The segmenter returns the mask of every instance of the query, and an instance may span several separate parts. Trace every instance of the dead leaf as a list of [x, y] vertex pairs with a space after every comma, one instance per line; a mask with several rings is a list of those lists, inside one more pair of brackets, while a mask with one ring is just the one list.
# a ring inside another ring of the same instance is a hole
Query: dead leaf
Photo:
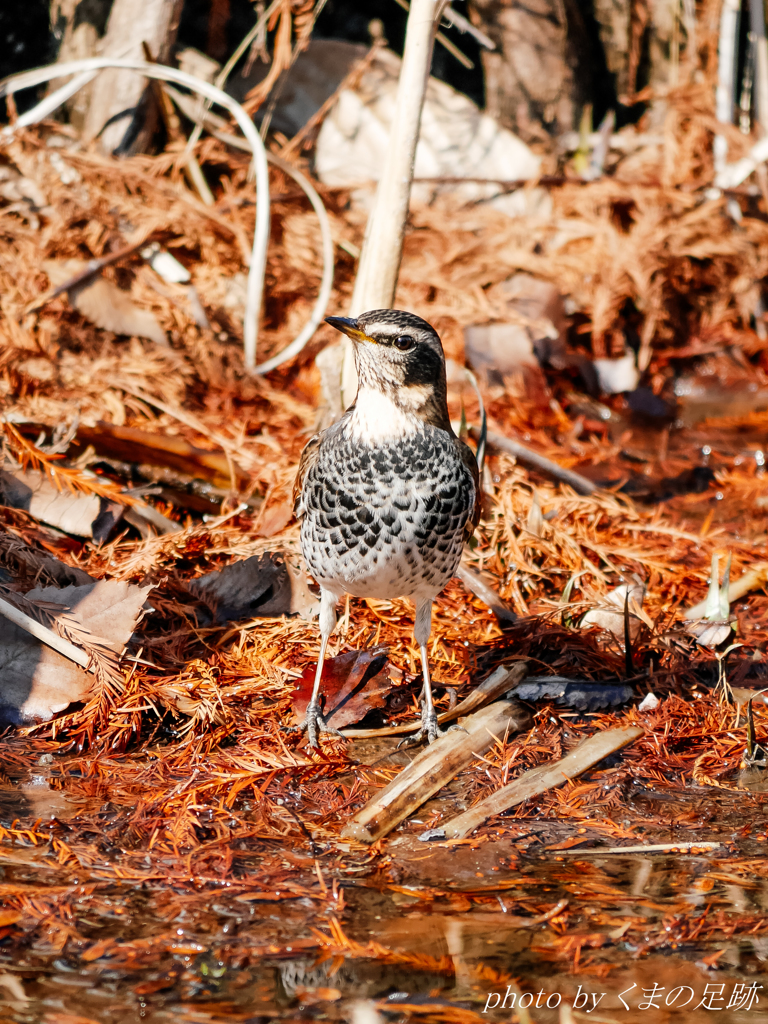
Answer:
[[219, 571], [208, 574], [190, 582], [188, 589], [210, 608], [217, 622], [262, 617], [296, 614], [305, 619], [315, 618], [319, 612], [319, 599], [310, 591], [305, 575], [282, 553], [267, 552], [232, 564]]
[[60, 490], [48, 476], [38, 470], [14, 471], [0, 470], [0, 496], [5, 505], [27, 511], [36, 519], [74, 536], [94, 538], [94, 526], [102, 511], [102, 499], [97, 496]]
[[704, 647], [715, 648], [731, 636], [733, 626], [730, 621], [714, 621], [703, 618], [696, 620], [687, 620], [684, 624], [685, 631], [695, 638], [697, 643]]
[[548, 851], [552, 851], [567, 850], [590, 841], [586, 836], [575, 836], [554, 844], [545, 846], [544, 849]]
[[[83, 669], [0, 615], [0, 721], [13, 725], [49, 719], [72, 703], [87, 699], [94, 692], [98, 676]], [[24, 610], [39, 609], [49, 614], [53, 608], [65, 613], [69, 625], [68, 638], [85, 648], [101, 646], [119, 656], [132, 635], [151, 587], [141, 587], [123, 582], [103, 580], [82, 586], [36, 588], [23, 597]]]
[[585, 614], [580, 623], [581, 627], [597, 626], [611, 633], [623, 642], [624, 638], [624, 607], [628, 592], [628, 601], [630, 636], [634, 640], [639, 630], [641, 621], [653, 629], [653, 624], [642, 609], [646, 586], [642, 580], [634, 579], [631, 583], [622, 584], [607, 594], [601, 602]]
[[[334, 658], [326, 659], [323, 668], [321, 691], [324, 698], [324, 717], [336, 729], [358, 722], [372, 709], [385, 706], [387, 696], [392, 689], [393, 681], [390, 677], [390, 671], [396, 671], [387, 662], [387, 648], [378, 647], [370, 651], [351, 651]], [[316, 669], [314, 665], [307, 668], [297, 682], [293, 702], [293, 710], [298, 722], [303, 722], [311, 696]]]
[[293, 517], [293, 503], [289, 499], [277, 502], [271, 503], [261, 511], [255, 530], [258, 536], [269, 538], [279, 533], [286, 527]]
[[[135, 305], [127, 293], [102, 277], [98, 276], [67, 291], [69, 302], [89, 320], [98, 327], [122, 335], [143, 337], [162, 345], [167, 345], [167, 337], [154, 314]], [[69, 259], [65, 260], [43, 260], [41, 266], [48, 277], [52, 287], [59, 287], [87, 268], [88, 264], [83, 260]]]

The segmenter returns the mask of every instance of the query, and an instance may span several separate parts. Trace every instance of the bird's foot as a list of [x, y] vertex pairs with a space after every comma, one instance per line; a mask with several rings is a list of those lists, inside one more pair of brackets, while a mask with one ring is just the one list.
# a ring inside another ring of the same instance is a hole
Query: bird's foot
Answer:
[[313, 700], [307, 707], [304, 721], [299, 725], [291, 728], [293, 730], [307, 733], [307, 746], [311, 748], [319, 748], [318, 737], [319, 732], [341, 737], [342, 733], [328, 724], [325, 718], [321, 715], [319, 702]]
[[426, 701], [422, 701], [421, 706], [422, 711], [421, 726], [417, 733], [409, 739], [407, 745], [412, 746], [418, 744], [426, 739], [427, 744], [430, 744], [440, 737], [445, 736], [448, 732], [457, 731], [467, 732], [464, 728], [457, 724], [452, 725], [445, 729], [441, 729], [438, 723], [437, 714], [434, 708], [430, 709], [428, 707]]

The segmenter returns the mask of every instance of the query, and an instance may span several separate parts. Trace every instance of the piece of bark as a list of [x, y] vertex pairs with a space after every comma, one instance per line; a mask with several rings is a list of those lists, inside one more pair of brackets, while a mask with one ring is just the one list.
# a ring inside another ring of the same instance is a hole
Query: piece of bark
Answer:
[[545, 131], [560, 133], [575, 127], [577, 111], [589, 100], [592, 72], [582, 38], [574, 30], [580, 26], [579, 20], [567, 16], [564, 4], [551, 0], [539, 0], [525, 4], [510, 0], [473, 0], [469, 9], [472, 21], [497, 44], [493, 51], [483, 50], [482, 57], [485, 79], [487, 112], [496, 120], [529, 141], [542, 140]]
[[643, 734], [644, 729], [640, 727], [630, 727], [605, 730], [588, 737], [561, 760], [530, 770], [511, 783], [492, 794], [468, 810], [439, 826], [440, 831], [449, 839], [465, 837], [491, 817], [495, 816], [525, 801], [580, 775], [610, 754], [620, 750]]
[[[74, 702], [85, 700], [93, 693], [98, 681], [97, 676], [42, 642], [16, 623], [0, 614], [0, 724], [17, 724], [48, 719]], [[43, 620], [50, 619], [54, 628], [58, 618], [65, 622], [68, 639], [89, 656], [111, 654], [113, 663], [119, 657], [134, 630], [151, 587], [140, 587], [119, 581], [98, 581], [84, 586], [38, 587], [24, 596], [7, 594], [21, 610]]]
[[562, 677], [535, 677], [526, 679], [512, 690], [509, 695], [526, 702], [547, 701], [559, 706], [587, 713], [592, 713], [617, 707], [631, 700], [634, 695], [634, 689], [629, 685], [616, 682], [601, 682], [572, 680]]
[[341, 834], [345, 838], [371, 843], [384, 836], [443, 787], [478, 756], [484, 754], [498, 737], [526, 728], [530, 721], [530, 714], [514, 701], [499, 701], [462, 720], [460, 724], [465, 731], [453, 731], [439, 738], [425, 749], [394, 779], [382, 790], [346, 825]]

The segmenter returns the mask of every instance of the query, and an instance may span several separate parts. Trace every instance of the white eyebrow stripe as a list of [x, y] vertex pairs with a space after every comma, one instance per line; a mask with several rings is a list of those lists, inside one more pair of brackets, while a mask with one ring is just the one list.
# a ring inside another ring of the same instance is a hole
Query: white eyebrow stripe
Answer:
[[403, 328], [396, 325], [382, 322], [383, 323], [373, 323], [365, 326], [365, 331], [370, 334], [373, 330], [378, 334], [394, 337], [407, 333], [408, 328]]

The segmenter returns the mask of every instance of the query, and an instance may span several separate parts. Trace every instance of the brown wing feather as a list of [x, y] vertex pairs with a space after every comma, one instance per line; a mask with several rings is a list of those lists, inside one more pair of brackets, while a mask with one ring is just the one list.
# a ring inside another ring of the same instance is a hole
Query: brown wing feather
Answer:
[[319, 456], [319, 451], [322, 435], [320, 433], [313, 436], [308, 442], [301, 455], [297, 473], [294, 483], [293, 492], [293, 508], [294, 514], [299, 520], [303, 512], [300, 506], [305, 478], [310, 469], [315, 465]]
[[457, 438], [455, 442], [462, 460], [472, 476], [475, 488], [475, 499], [474, 506], [465, 526], [465, 543], [470, 539], [479, 522], [481, 510], [481, 496], [479, 472], [475, 455], [471, 448], [463, 441]]

